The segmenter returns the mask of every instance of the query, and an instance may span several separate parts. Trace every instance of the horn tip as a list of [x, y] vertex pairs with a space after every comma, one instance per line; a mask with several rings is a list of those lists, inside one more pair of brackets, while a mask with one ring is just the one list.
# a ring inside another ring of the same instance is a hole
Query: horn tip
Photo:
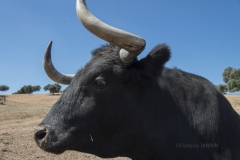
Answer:
[[51, 58], [51, 50], [52, 46], [52, 42], [51, 40], [47, 46], [46, 51], [45, 49], [44, 59], [42, 60], [46, 61], [49, 61]]
[[119, 53], [120, 57], [120, 58], [124, 63], [128, 64], [132, 62], [136, 57], [138, 55], [129, 54], [129, 52], [124, 49], [121, 49]]

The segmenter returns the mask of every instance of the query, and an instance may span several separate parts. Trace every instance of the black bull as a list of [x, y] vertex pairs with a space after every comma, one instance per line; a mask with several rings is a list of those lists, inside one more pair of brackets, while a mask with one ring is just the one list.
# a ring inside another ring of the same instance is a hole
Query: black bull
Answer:
[[[68, 150], [74, 150], [94, 154], [98, 156], [107, 158], [120, 156], [124, 156], [139, 160], [234, 160], [240, 160], [240, 118], [226, 99], [216, 88], [212, 83], [202, 77], [182, 71], [178, 69], [170, 69], [163, 66], [170, 59], [170, 50], [165, 44], [156, 46], [145, 58], [137, 61], [136, 56], [127, 62], [121, 58], [122, 46], [115, 43], [107, 45], [93, 51], [91, 60], [74, 76], [68, 76], [57, 72], [51, 63], [51, 42], [45, 56], [47, 67], [44, 66], [49, 77], [58, 82], [69, 82], [70, 84], [35, 131], [34, 137], [37, 144], [40, 148], [46, 151], [58, 154]], [[77, 4], [85, 1], [78, 0]], [[129, 54], [134, 53], [126, 49]], [[53, 69], [47, 69], [50, 65]], [[60, 75], [55, 77], [51, 75]]]

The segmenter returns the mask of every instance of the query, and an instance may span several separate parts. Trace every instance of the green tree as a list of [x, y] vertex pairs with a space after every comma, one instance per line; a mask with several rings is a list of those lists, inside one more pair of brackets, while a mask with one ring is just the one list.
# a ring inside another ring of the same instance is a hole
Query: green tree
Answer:
[[21, 89], [16, 92], [12, 94], [32, 94], [33, 92], [40, 91], [41, 87], [39, 85], [35, 86], [28, 85], [24, 85], [24, 86], [20, 88]]
[[38, 84], [37, 86], [33, 86], [33, 91], [40, 91], [41, 89], [41, 88]]
[[233, 69], [230, 74], [230, 79], [227, 85], [228, 85], [228, 89], [231, 93], [232, 92], [240, 91], [240, 68], [238, 69]]
[[223, 81], [227, 84], [228, 83], [230, 79], [230, 75], [233, 69], [232, 67], [227, 67], [224, 71], [222, 75], [223, 77]]
[[226, 84], [226, 86], [222, 85], [219, 85], [217, 86], [219, 90], [223, 93], [227, 91], [232, 92], [240, 91], [240, 67], [239, 69], [235, 69], [231, 67], [227, 67], [224, 71], [222, 75], [223, 76], [223, 80]]
[[49, 84], [45, 86], [44, 85], [44, 89], [45, 91], [49, 90], [51, 94], [52, 92], [53, 96], [55, 92], [56, 93], [60, 92], [61, 88], [61, 86], [57, 83], [53, 84]]
[[9, 90], [9, 87], [5, 85], [0, 85], [0, 91], [5, 91]]
[[33, 91], [33, 87], [30, 85], [26, 85], [28, 86], [24, 86], [24, 92], [28, 94], [31, 94]]
[[221, 84], [219, 85], [217, 85], [218, 90], [224, 94], [228, 91], [228, 89], [227, 85]]

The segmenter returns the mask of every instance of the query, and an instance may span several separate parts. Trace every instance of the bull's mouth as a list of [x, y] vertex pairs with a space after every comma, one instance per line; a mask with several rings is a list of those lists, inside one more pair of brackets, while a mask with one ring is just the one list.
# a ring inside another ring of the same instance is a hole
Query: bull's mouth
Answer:
[[[76, 129], [63, 130], [59, 130], [55, 128], [51, 127], [47, 125], [43, 125], [36, 128], [34, 132], [34, 139], [36, 143], [42, 150], [56, 154], [60, 154], [66, 151], [67, 150], [78, 150], [84, 146], [84, 148], [87, 147], [91, 147], [87, 144], [91, 144], [93, 139], [90, 138], [92, 137], [87, 138], [88, 136], [87, 137], [88, 134], [81, 132], [80, 133], [76, 131]], [[76, 139], [76, 135], [78, 135], [77, 137], [81, 137], [83, 138], [77, 139]]]
[[53, 146], [50, 145], [52, 144], [47, 144], [47, 143], [43, 146], [38, 146], [44, 151], [49, 152], [55, 154], [61, 154], [67, 150], [68, 149], [63, 149], [57, 148]]
[[66, 151], [67, 150], [72, 150], [74, 148], [73, 145], [72, 145], [68, 142], [72, 140], [69, 140], [71, 139], [65, 140], [58, 139], [58, 141], [54, 141], [52, 140], [53, 138], [49, 136], [44, 140], [40, 140], [42, 141], [40, 143], [34, 136], [35, 141], [39, 147], [40, 148], [44, 151], [49, 152], [55, 154], [60, 154]]

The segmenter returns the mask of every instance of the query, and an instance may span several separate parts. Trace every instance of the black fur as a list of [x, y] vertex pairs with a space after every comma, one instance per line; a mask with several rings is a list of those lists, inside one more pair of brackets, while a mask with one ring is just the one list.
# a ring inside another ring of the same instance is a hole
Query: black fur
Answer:
[[129, 65], [124, 64], [120, 59], [119, 54], [120, 48], [110, 44], [93, 51], [91, 60], [76, 75], [72, 82], [52, 108], [40, 125], [47, 128], [47, 133], [43, 142], [37, 144], [44, 150], [55, 153], [61, 153], [67, 150], [75, 150], [90, 153], [105, 158], [110, 158], [120, 156], [125, 156], [137, 160], [240, 160], [240, 120], [239, 116], [233, 109], [230, 104], [211, 82], [199, 76], [185, 72], [175, 68], [170, 69], [163, 66], [170, 58], [170, 49], [165, 44], [156, 46], [147, 56], [139, 61], [136, 59]]

